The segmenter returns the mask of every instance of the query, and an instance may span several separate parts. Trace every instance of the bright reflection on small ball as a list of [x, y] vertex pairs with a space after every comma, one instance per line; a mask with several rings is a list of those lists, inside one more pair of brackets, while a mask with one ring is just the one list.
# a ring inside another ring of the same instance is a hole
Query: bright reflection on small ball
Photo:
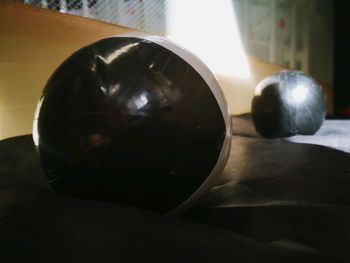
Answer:
[[304, 102], [307, 97], [307, 95], [308, 91], [306, 87], [302, 85], [298, 85], [294, 90], [293, 88], [291, 95], [294, 101], [298, 102], [296, 103], [300, 103]]

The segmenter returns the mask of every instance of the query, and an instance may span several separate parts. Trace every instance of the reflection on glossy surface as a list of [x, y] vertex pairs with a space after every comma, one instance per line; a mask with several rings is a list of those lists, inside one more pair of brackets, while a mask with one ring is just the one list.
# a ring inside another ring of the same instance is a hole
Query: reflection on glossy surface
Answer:
[[286, 137], [298, 134], [305, 135], [312, 135], [319, 129], [322, 124], [326, 114], [326, 97], [319, 84], [309, 76], [304, 73], [297, 71], [282, 71], [268, 77], [260, 82], [256, 88], [254, 98], [252, 104], [252, 110], [253, 120], [257, 131], [262, 135], [266, 137]]
[[219, 157], [226, 159], [220, 163], [225, 164], [227, 157], [222, 153], [223, 145], [227, 143], [227, 124], [218, 102], [223, 103], [223, 98], [217, 98], [201, 75], [187, 62], [178, 55], [160, 45], [143, 38], [133, 37], [114, 37], [99, 41], [76, 52], [59, 67], [47, 83], [37, 110], [36, 118], [34, 122], [34, 139], [44, 167], [53, 187], [57, 192], [83, 198], [121, 202], [161, 212], [170, 211], [184, 202], [201, 186], [214, 169], [218, 172], [224, 167], [217, 167]]

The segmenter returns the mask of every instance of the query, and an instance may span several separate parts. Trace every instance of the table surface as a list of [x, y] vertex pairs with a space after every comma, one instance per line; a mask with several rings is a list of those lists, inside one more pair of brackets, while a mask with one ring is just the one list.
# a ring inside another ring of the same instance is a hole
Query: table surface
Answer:
[[285, 139], [264, 139], [255, 132], [249, 115], [233, 117], [234, 131], [230, 158], [224, 171], [210, 191], [195, 207], [179, 218], [173, 218], [122, 205], [81, 200], [57, 195], [51, 191], [41, 170], [30, 135], [11, 138], [0, 142], [0, 252], [2, 258], [17, 262], [66, 262], [77, 260], [92, 262], [180, 262], [232, 262], [236, 260], [240, 262], [264, 261], [273, 262], [290, 261], [349, 262], [348, 245], [350, 241], [350, 229], [348, 225], [350, 218], [350, 159], [347, 132], [350, 122], [346, 120], [326, 120], [317, 134], [310, 136], [296, 136]]

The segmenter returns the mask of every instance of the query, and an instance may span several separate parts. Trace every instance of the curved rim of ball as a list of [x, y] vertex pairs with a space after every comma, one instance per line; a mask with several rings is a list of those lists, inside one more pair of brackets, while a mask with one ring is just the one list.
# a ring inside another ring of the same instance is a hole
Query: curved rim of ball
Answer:
[[256, 87], [254, 91], [254, 96], [260, 96], [265, 87], [269, 86], [274, 83], [278, 82], [278, 78], [277, 73], [271, 75], [267, 77], [266, 77], [259, 82]]
[[196, 70], [208, 85], [218, 103], [224, 119], [226, 130], [225, 138], [216, 164], [206, 179], [193, 194], [181, 204], [166, 214], [171, 215], [180, 215], [189, 209], [206, 194], [212, 186], [217, 176], [223, 172], [229, 157], [231, 148], [231, 138], [232, 130], [231, 117], [228, 105], [222, 90], [221, 86], [212, 72], [206, 64], [197, 56], [177, 43], [164, 37], [162, 37], [155, 35], [150, 35], [139, 33], [126, 33], [128, 34], [114, 35], [112, 37], [131, 37], [148, 40], [149, 41], [159, 45], [173, 52], [183, 59]]

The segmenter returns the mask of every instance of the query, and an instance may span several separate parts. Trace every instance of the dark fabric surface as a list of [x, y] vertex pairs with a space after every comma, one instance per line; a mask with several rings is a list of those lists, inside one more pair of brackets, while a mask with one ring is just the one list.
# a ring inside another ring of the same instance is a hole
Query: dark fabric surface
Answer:
[[234, 133], [230, 158], [223, 174], [218, 177], [215, 185], [201, 202], [180, 218], [172, 218], [121, 205], [80, 200], [57, 195], [51, 191], [41, 170], [31, 136], [14, 137], [0, 142], [0, 261], [5, 262], [283, 262], [350, 262], [348, 250], [350, 243], [350, 208], [350, 156], [347, 151], [350, 140], [346, 138], [346, 129], [349, 125], [349, 121], [326, 121], [319, 132], [313, 136], [284, 139], [264, 139], [257, 134], [248, 116], [233, 117]]

